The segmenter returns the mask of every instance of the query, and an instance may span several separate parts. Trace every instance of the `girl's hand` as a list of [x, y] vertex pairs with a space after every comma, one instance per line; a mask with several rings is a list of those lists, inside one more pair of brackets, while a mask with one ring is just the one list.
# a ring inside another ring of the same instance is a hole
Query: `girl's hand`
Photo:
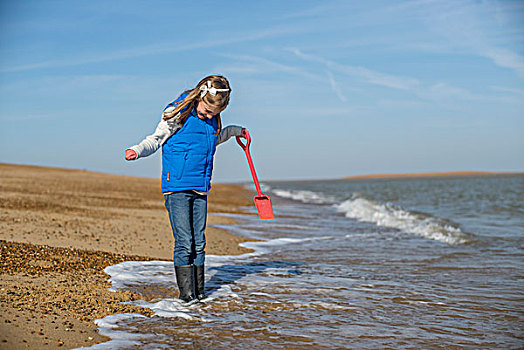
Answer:
[[129, 160], [133, 160], [137, 159], [137, 154], [134, 150], [128, 149], [127, 148], [125, 155], [125, 159], [129, 161]]
[[243, 128], [241, 132], [241, 137], [246, 138], [246, 140], [249, 134], [248, 130], [245, 128]]

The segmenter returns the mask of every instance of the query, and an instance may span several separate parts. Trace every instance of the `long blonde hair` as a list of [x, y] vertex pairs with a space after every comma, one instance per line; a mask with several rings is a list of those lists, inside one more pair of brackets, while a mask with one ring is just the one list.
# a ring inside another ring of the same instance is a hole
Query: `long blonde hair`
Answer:
[[[231, 90], [228, 80], [224, 77], [219, 75], [211, 75], [202, 79], [195, 88], [183, 92], [188, 94], [186, 97], [176, 105], [175, 109], [168, 113], [164, 113], [163, 119], [166, 120], [173, 118], [180, 112], [181, 112], [177, 119], [182, 125], [184, 123], [191, 112], [197, 106], [200, 101], [204, 101], [208, 105], [221, 111], [223, 111], [227, 106], [229, 102]], [[217, 92], [215, 96], [207, 92], [203, 98], [201, 96], [201, 86], [208, 83], [209, 80], [212, 88], [221, 89], [228, 89], [228, 91]], [[217, 118], [218, 126], [216, 133], [218, 135], [222, 127], [220, 112], [215, 117]]]

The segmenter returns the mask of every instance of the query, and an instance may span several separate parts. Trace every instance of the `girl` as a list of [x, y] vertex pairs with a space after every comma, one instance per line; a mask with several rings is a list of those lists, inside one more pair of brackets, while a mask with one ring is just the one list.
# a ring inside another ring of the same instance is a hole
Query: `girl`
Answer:
[[223, 130], [220, 113], [228, 106], [231, 90], [228, 80], [224, 76], [212, 75], [201, 80], [194, 89], [187, 90], [165, 108], [161, 119], [154, 133], [148, 136], [138, 144], [127, 149], [125, 153], [125, 160], [133, 160], [151, 155], [162, 146], [162, 189], [175, 241], [174, 248], [174, 262], [176, 278], [180, 293], [179, 298], [186, 303], [192, 303], [205, 298], [204, 284], [205, 234], [207, 211], [207, 196], [210, 190], [214, 156], [217, 144], [224, 142], [233, 136], [246, 136], [247, 130], [239, 126], [227, 126]]

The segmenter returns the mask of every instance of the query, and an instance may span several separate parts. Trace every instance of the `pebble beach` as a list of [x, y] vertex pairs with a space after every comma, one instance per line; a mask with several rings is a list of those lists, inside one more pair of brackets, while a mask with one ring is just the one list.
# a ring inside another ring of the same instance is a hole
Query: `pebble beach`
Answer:
[[[0, 164], [0, 216], [0, 243], [2, 283], [0, 289], [0, 349], [19, 349], [72, 348], [88, 346], [109, 340], [98, 333], [94, 320], [116, 313], [139, 313], [151, 317], [152, 310], [122, 303], [140, 298], [138, 294], [129, 291], [109, 292], [108, 276], [103, 268], [125, 261], [172, 260], [173, 239], [158, 179], [129, 177], [76, 170], [9, 164]], [[215, 184], [209, 199], [209, 208], [206, 252], [210, 254], [221, 255], [243, 254], [251, 251], [238, 245], [247, 239], [212, 226], [217, 225], [236, 225], [235, 220], [227, 216], [217, 216], [212, 213], [244, 213], [240, 207], [252, 205], [251, 193], [238, 185]]]

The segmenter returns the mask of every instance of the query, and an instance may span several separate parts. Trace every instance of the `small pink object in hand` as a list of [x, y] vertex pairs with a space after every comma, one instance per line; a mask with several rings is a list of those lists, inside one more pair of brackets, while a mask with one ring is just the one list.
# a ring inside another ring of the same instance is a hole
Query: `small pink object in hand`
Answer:
[[137, 159], [137, 154], [134, 150], [128, 149], [127, 148], [125, 155], [125, 159], [129, 161], [129, 160], [133, 160]]

